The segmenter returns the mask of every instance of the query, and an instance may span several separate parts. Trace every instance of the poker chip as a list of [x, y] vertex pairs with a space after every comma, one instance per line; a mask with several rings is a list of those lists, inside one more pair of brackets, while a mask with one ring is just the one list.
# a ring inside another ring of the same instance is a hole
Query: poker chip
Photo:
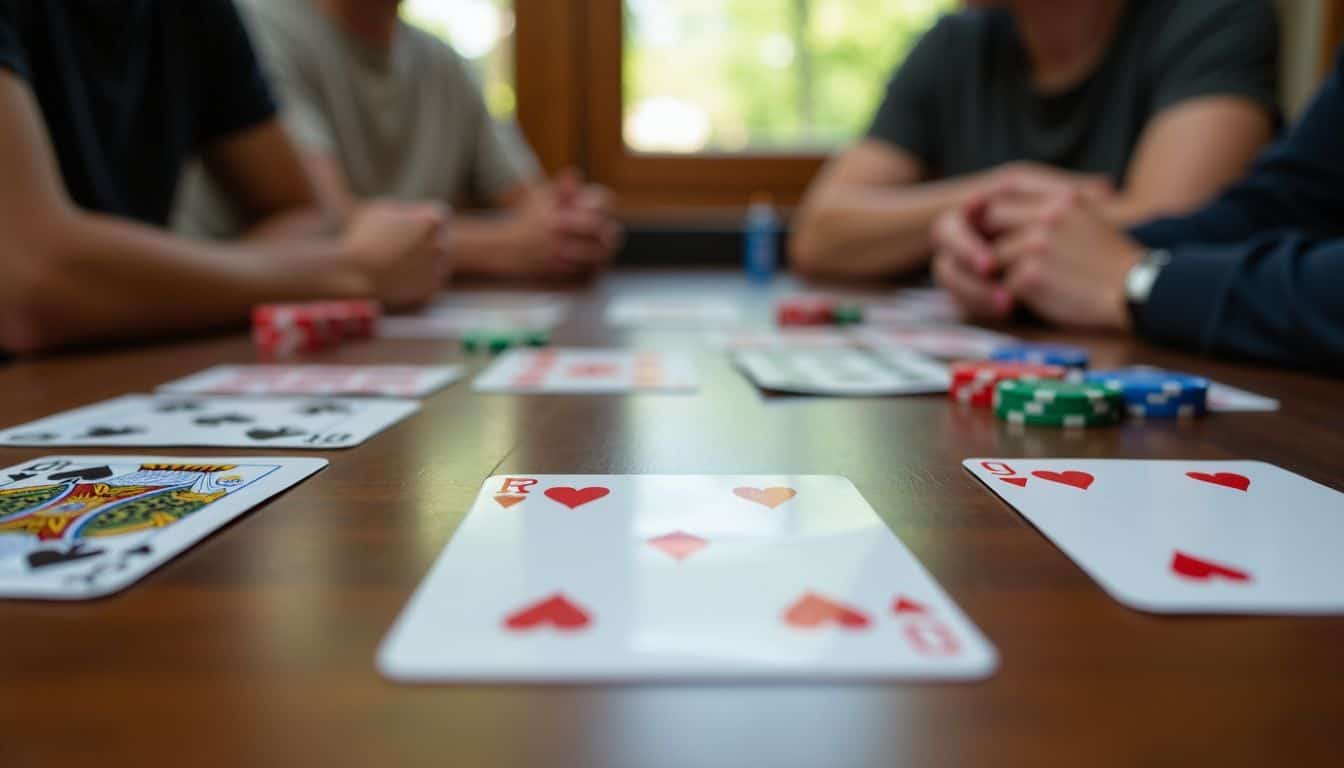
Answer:
[[802, 296], [781, 300], [776, 307], [776, 323], [781, 326], [830, 325], [833, 321], [835, 310], [835, 302], [826, 298]]
[[1120, 386], [1103, 382], [1074, 381], [1059, 379], [1043, 379], [1035, 381], [1007, 380], [999, 383], [994, 390], [993, 405], [996, 416], [1007, 423], [1018, 425], [1080, 428], [1115, 425], [1122, 420], [1126, 412], [1126, 403], [1123, 390]]
[[989, 408], [993, 406], [995, 387], [1001, 382], [1013, 380], [1034, 380], [1061, 379], [1067, 371], [1062, 367], [1020, 363], [982, 361], [955, 362], [950, 368], [951, 378], [949, 398], [966, 406]]
[[864, 318], [864, 314], [862, 306], [857, 304], [843, 304], [835, 306], [832, 312], [832, 318], [833, 322], [839, 325], [851, 325], [863, 323]]
[[252, 314], [252, 327], [254, 343], [260, 355], [268, 358], [287, 357], [299, 354], [316, 352], [350, 340], [375, 337], [382, 312], [378, 302], [358, 300], [265, 304], [254, 307]]
[[1151, 368], [1128, 368], [1115, 370], [1091, 372], [1084, 377], [1086, 381], [1103, 384], [1121, 389], [1124, 395], [1127, 411], [1132, 417], [1144, 419], [1168, 419], [1193, 418], [1207, 413], [1208, 380], [1200, 376]]
[[509, 349], [519, 347], [544, 347], [550, 343], [550, 336], [547, 331], [534, 329], [480, 329], [466, 332], [462, 338], [463, 349], [468, 352], [488, 351], [492, 353], [500, 353]]
[[993, 361], [1018, 362], [1045, 365], [1056, 365], [1068, 368], [1085, 369], [1089, 362], [1089, 353], [1085, 348], [1063, 345], [1037, 344], [1016, 344], [995, 349], [990, 356]]

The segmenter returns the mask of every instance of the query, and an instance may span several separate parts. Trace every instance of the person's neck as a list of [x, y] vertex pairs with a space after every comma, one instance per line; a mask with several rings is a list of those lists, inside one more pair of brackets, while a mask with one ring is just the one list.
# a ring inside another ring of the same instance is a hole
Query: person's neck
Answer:
[[1018, 0], [1013, 4], [1018, 26], [1031, 63], [1034, 84], [1042, 91], [1060, 91], [1080, 82], [1100, 63], [1111, 43], [1122, 19], [1128, 0]]
[[391, 49], [397, 31], [398, 17], [398, 4], [392, 0], [314, 0], [317, 7], [355, 38], [373, 50], [386, 51]]

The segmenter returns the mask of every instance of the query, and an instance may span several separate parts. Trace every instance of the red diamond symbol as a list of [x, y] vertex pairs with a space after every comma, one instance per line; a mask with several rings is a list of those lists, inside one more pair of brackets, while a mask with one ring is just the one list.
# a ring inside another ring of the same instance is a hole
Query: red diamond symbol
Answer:
[[708, 540], [680, 531], [675, 532], [649, 539], [647, 543], [678, 561], [682, 561], [708, 546]]

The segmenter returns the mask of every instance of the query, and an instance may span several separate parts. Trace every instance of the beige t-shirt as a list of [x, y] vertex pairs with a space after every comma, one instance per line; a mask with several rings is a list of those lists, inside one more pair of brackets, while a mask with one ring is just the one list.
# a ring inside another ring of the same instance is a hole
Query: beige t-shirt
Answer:
[[[464, 62], [451, 47], [421, 30], [402, 24], [389, 52], [375, 51], [357, 41], [313, 5], [315, 0], [238, 0], [282, 108], [282, 117], [292, 136], [303, 147], [328, 154], [339, 163], [355, 196], [438, 201], [456, 205], [468, 200], [486, 205], [496, 204], [504, 192], [540, 174], [534, 156], [513, 126], [493, 121]], [[183, 233], [199, 236], [224, 237], [238, 234], [240, 217], [198, 167], [184, 181], [175, 222]]]

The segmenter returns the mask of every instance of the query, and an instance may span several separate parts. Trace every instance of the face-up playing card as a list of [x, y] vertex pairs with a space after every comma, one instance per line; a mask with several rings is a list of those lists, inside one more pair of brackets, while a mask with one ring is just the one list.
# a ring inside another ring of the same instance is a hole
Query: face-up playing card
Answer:
[[996, 666], [996, 652], [845, 478], [832, 476], [600, 476], [500, 476], [487, 479], [472, 509], [386, 638], [377, 658], [383, 674], [401, 681], [565, 681], [888, 678], [973, 679], [988, 676]]
[[827, 328], [799, 327], [795, 328], [712, 331], [706, 334], [705, 341], [710, 348], [727, 350], [768, 349], [780, 350], [791, 349], [805, 349], [821, 347], [846, 347], [855, 345], [855, 339], [844, 331]]
[[726, 299], [710, 299], [678, 296], [674, 297], [624, 297], [614, 300], [606, 309], [606, 320], [610, 325], [632, 327], [705, 326], [719, 326], [737, 322], [739, 315], [738, 305]]
[[1215, 613], [1316, 614], [1344, 612], [1344, 561], [1336, 552], [1344, 536], [1344, 494], [1274, 466], [1255, 461], [1198, 461], [967, 459], [963, 465], [1043, 533], [1117, 600], [1139, 610], [1162, 613]]
[[421, 397], [444, 387], [461, 377], [460, 365], [441, 366], [366, 365], [358, 366], [328, 365], [224, 365], [214, 367], [188, 377], [159, 386], [159, 391], [177, 394], [275, 396], [291, 395], [322, 396], [342, 395], [354, 396]]
[[0, 445], [21, 446], [216, 447], [338, 449], [356, 446], [419, 409], [419, 403], [411, 400], [376, 399], [205, 397], [178, 395], [130, 395], [75, 409], [0, 432]]
[[125, 455], [119, 456], [48, 456], [0, 471], [0, 597], [74, 600], [98, 597], [122, 590], [233, 519], [327, 466], [326, 460], [307, 458], [182, 458]]
[[855, 331], [855, 338], [861, 344], [875, 348], [903, 348], [941, 359], [986, 359], [994, 350], [1017, 342], [1013, 337], [965, 325], [880, 325], [861, 328]]
[[528, 394], [609, 394], [651, 392], [694, 392], [698, 385], [693, 361], [685, 354], [653, 351], [549, 348], [545, 349], [516, 349], [505, 353], [475, 380], [473, 387], [477, 392]]
[[514, 292], [447, 294], [415, 314], [384, 317], [380, 322], [379, 335], [384, 338], [434, 339], [441, 338], [460, 338], [468, 332], [480, 330], [551, 330], [563, 321], [569, 310], [569, 301], [553, 294]]
[[961, 319], [961, 312], [946, 292], [936, 288], [911, 288], [900, 290], [882, 299], [865, 302], [865, 320], [871, 324], [913, 324], [917, 325], [955, 323]]
[[870, 350], [835, 348], [811, 349], [763, 349], [740, 351], [735, 356], [736, 363], [754, 383], [766, 390], [803, 394], [842, 396], [879, 396], [947, 392], [949, 385], [949, 374], [944, 366], [928, 358], [908, 350], [892, 348]]

